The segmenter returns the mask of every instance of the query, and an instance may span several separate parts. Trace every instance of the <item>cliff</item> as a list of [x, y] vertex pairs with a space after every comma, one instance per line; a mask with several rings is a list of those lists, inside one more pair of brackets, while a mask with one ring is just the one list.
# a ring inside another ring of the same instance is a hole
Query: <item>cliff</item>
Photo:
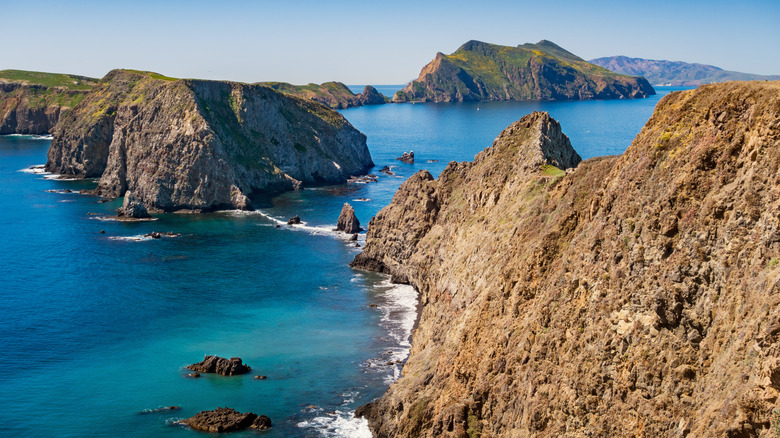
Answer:
[[97, 81], [96, 79], [72, 75], [13, 70], [1, 70], [0, 75], [0, 135], [13, 134], [49, 134], [60, 119], [61, 114], [68, 111], [78, 104]]
[[724, 70], [715, 66], [703, 64], [676, 61], [654, 60], [621, 56], [615, 56], [595, 59], [588, 61], [617, 73], [642, 76], [655, 85], [678, 86], [696, 86], [705, 84], [738, 80], [780, 80], [780, 75], [760, 75]]
[[395, 281], [412, 284], [420, 293], [421, 315], [401, 378], [381, 398], [360, 409], [377, 436], [541, 436], [773, 436], [778, 427], [780, 379], [780, 95], [780, 82], [733, 83], [668, 94], [659, 103], [652, 117], [623, 155], [590, 159], [577, 164], [550, 160], [569, 149], [546, 114], [532, 114], [509, 127], [471, 163], [450, 163], [437, 180], [423, 170], [404, 182], [390, 203], [369, 223], [366, 248], [353, 262], [353, 267], [390, 273]]
[[264, 86], [241, 83], [169, 78], [158, 74], [128, 70], [113, 70], [73, 110], [65, 115], [55, 131], [46, 166], [47, 171], [74, 176], [100, 178], [96, 193], [109, 197], [119, 197], [128, 193], [150, 211], [207, 210], [229, 208], [251, 208], [247, 198], [254, 194], [293, 189], [305, 184], [338, 183], [353, 175], [362, 174], [373, 165], [366, 144], [366, 137], [350, 125], [341, 115], [319, 103], [282, 94]]
[[436, 102], [499, 100], [558, 100], [640, 98], [656, 93], [645, 79], [618, 74], [587, 62], [551, 42], [543, 40], [536, 44], [526, 44], [515, 47], [496, 45], [471, 40], [449, 55], [438, 53], [433, 61], [423, 68], [417, 80], [411, 82], [393, 97], [393, 102], [423, 101]]
[[384, 96], [371, 86], [365, 86], [363, 92], [355, 94], [345, 85], [340, 82], [326, 82], [322, 84], [294, 85], [282, 82], [262, 82], [258, 84], [267, 86], [283, 93], [317, 101], [326, 105], [334, 109], [343, 109], [362, 106], [388, 103], [390, 99]]

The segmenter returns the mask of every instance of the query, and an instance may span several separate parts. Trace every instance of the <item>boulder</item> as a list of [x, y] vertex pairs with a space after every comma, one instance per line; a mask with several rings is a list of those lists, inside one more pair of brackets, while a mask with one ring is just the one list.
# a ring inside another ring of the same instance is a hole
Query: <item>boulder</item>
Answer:
[[133, 192], [127, 191], [124, 196], [123, 205], [117, 211], [117, 216], [121, 217], [136, 218], [148, 218], [150, 216], [145, 206], [134, 196]]
[[219, 374], [225, 376], [230, 376], [248, 373], [252, 368], [244, 364], [243, 365], [241, 358], [235, 357], [228, 359], [212, 355], [206, 355], [202, 362], [187, 366], [188, 369], [198, 372]]
[[404, 152], [401, 157], [396, 158], [396, 160], [398, 160], [408, 164], [414, 164], [414, 153], [415, 152], [412, 151], [408, 152]]
[[339, 231], [350, 234], [356, 233], [361, 230], [359, 221], [356, 216], [354, 210], [349, 203], [345, 203], [342, 209], [338, 219], [336, 230]]
[[252, 413], [241, 413], [231, 408], [222, 407], [209, 411], [202, 411], [192, 417], [185, 419], [180, 422], [196, 430], [215, 433], [238, 431], [248, 429], [254, 429], [263, 430], [271, 428], [271, 421], [269, 417]]
[[288, 220], [287, 224], [289, 225], [293, 225], [300, 224], [301, 222], [301, 220], [299, 216], [297, 215]]

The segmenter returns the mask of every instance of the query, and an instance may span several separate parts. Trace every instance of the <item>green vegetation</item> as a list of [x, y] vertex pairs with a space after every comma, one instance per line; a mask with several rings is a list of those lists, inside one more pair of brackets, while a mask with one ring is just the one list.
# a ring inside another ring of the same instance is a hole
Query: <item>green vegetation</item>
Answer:
[[772, 269], [773, 269], [780, 263], [780, 259], [777, 258], [779, 257], [773, 257], [768, 263], [767, 268], [771, 270]]
[[50, 73], [29, 71], [17, 70], [0, 70], [0, 79], [4, 79], [13, 82], [20, 82], [29, 85], [42, 85], [48, 87], [63, 87], [72, 90], [90, 90], [98, 81], [97, 79], [81, 76], [66, 74]]
[[144, 75], [152, 79], [168, 81], [175, 81], [179, 79], [175, 78], [169, 77], [154, 72], [135, 70], [131, 69], [127, 69], [123, 71]]
[[546, 176], [558, 177], [561, 176], [565, 175], [565, 171], [562, 170], [552, 165], [543, 165], [542, 168], [542, 174]]

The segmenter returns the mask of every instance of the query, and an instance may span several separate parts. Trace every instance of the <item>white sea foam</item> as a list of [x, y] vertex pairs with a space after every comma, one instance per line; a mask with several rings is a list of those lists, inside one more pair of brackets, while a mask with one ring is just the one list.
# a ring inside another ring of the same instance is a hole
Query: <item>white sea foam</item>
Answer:
[[63, 175], [47, 173], [42, 173], [44, 179], [50, 180], [69, 181], [74, 181], [83, 180], [83, 178], [67, 177], [63, 176]]
[[94, 220], [112, 222], [118, 221], [123, 222], [137, 222], [156, 221], [159, 219], [153, 217], [147, 218], [121, 218], [114, 216], [90, 216], [89, 219]]
[[24, 169], [20, 169], [19, 172], [35, 174], [44, 175], [50, 175], [50, 173], [45, 170], [45, 165], [34, 165]]
[[353, 412], [337, 410], [329, 415], [323, 415], [315, 417], [310, 420], [297, 423], [297, 427], [316, 430], [323, 436], [328, 437], [365, 438], [371, 438], [372, 434], [368, 426], [368, 421], [363, 418], [355, 418]]
[[149, 236], [141, 235], [135, 235], [133, 236], [112, 236], [108, 237], [109, 240], [122, 241], [131, 241], [135, 242], [140, 241], [144, 241], [153, 240], [153, 238]]
[[45, 134], [47, 135], [25, 134], [9, 134], [6, 136], [11, 137], [19, 137], [34, 140], [53, 140], [53, 135]]

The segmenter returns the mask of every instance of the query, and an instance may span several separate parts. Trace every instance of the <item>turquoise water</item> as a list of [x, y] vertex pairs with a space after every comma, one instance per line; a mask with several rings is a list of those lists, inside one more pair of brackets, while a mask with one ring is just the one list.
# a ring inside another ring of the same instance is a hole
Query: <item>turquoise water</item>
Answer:
[[[95, 197], [75, 193], [95, 186], [94, 181], [62, 181], [21, 169], [44, 163], [50, 140], [16, 136], [0, 137], [0, 337], [3, 354], [0, 358], [0, 436], [196, 436], [196, 432], [174, 425], [175, 420], [223, 405], [270, 416], [275, 427], [261, 436], [366, 436], [365, 423], [351, 419], [354, 408], [378, 396], [398, 374], [399, 366], [385, 364], [406, 357], [408, 333], [415, 316], [415, 293], [407, 287], [394, 287], [382, 276], [354, 271], [347, 266], [359, 249], [332, 232], [342, 204], [350, 201], [364, 226], [391, 197], [400, 183], [414, 172], [425, 167], [437, 176], [450, 160], [465, 161], [489, 145], [504, 127], [533, 110], [547, 110], [558, 120], [582, 157], [621, 153], [649, 117], [658, 98], [671, 89], [661, 88], [658, 96], [643, 100], [614, 101], [388, 105], [347, 109], [341, 113], [367, 136], [379, 183], [324, 187], [276, 196], [254, 213], [227, 212], [203, 215], [160, 215], [156, 221], [128, 223], [105, 220], [119, 205], [119, 200], [100, 204]], [[246, 376], [187, 378], [184, 366], [201, 360], [205, 354], [242, 357], [254, 370]], [[150, 231], [173, 231], [181, 236], [157, 240], [141, 237]], [[415, 150], [417, 163], [409, 166], [393, 159], [408, 150]], [[307, 225], [294, 228], [276, 225], [297, 213]], [[377, 173], [383, 165], [394, 165], [395, 177]], [[170, 405], [181, 406], [178, 411], [143, 412]], [[268, 375], [268, 380], [252, 379], [255, 374]]]

